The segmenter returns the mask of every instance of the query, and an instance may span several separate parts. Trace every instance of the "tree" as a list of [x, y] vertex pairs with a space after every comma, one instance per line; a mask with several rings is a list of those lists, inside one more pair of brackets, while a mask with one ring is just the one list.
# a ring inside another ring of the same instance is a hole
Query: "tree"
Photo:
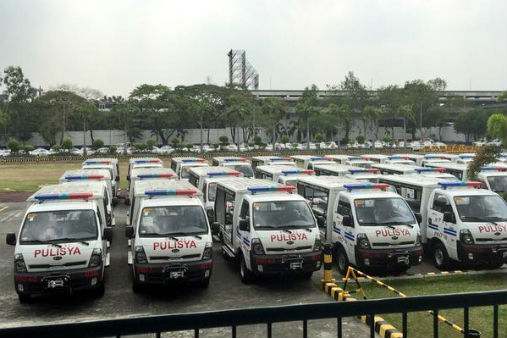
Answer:
[[497, 146], [482, 146], [476, 153], [476, 155], [473, 160], [468, 166], [468, 171], [469, 179], [473, 181], [477, 179], [477, 174], [481, 171], [481, 167], [497, 161], [498, 156], [501, 152], [501, 148]]
[[19, 150], [20, 145], [18, 140], [14, 138], [10, 138], [7, 144], [8, 147], [11, 151], [11, 153], [17, 153]]
[[219, 137], [219, 140], [222, 146], [224, 146], [228, 145], [228, 137], [224, 135], [223, 135]]
[[139, 111], [135, 103], [136, 102], [129, 101], [128, 102], [120, 103], [114, 106], [111, 111], [117, 122], [119, 127], [123, 130], [125, 139], [124, 154], [127, 155], [127, 147], [126, 145], [130, 137], [135, 136], [138, 132], [135, 130], [131, 130], [134, 128], [133, 123], [134, 120]]
[[104, 147], [104, 141], [101, 139], [95, 139], [92, 144], [93, 149], [96, 150], [100, 149], [100, 148]]
[[363, 109], [362, 115], [364, 120], [364, 136], [368, 135], [367, 134], [366, 124], [368, 120], [370, 122], [374, 125], [375, 136], [375, 139], [378, 139], [378, 121], [381, 115], [380, 110], [375, 107], [371, 105], [366, 105]]
[[5, 142], [7, 143], [8, 137], [7, 129], [9, 125], [10, 121], [10, 115], [0, 107], [0, 126], [1, 126], [3, 130], [3, 134]]
[[146, 145], [149, 150], [152, 150], [156, 143], [155, 140], [151, 139], [150, 139], [146, 141]]
[[337, 117], [339, 122], [342, 124], [345, 130], [345, 135], [341, 143], [344, 144], [348, 143], [352, 120], [352, 116], [350, 108], [347, 104], [343, 104], [339, 106], [331, 102], [328, 107], [329, 113]]
[[258, 110], [258, 106], [255, 104], [254, 99], [250, 94], [242, 93], [231, 94], [228, 100], [228, 105], [226, 112], [227, 119], [231, 130], [231, 134], [234, 144], [235, 142], [235, 131], [238, 127], [242, 129], [243, 138], [243, 142], [247, 143], [249, 140], [252, 134], [255, 134], [255, 115]]
[[61, 145], [62, 149], [69, 151], [73, 148], [73, 143], [71, 139], [70, 138], [66, 138], [62, 141]]
[[[87, 122], [93, 114], [97, 112], [98, 110], [96, 105], [88, 101], [83, 101], [77, 105], [74, 111], [78, 118], [80, 118], [83, 124], [83, 156], [87, 156], [86, 136], [87, 126]], [[94, 143], [93, 139], [91, 143]], [[102, 144], [103, 146], [103, 141]]]
[[466, 142], [470, 142], [472, 136], [476, 139], [485, 135], [486, 133], [486, 126], [489, 114], [488, 112], [482, 109], [469, 110], [471, 111], [462, 112], [458, 115], [454, 123], [454, 129], [458, 132], [465, 134]]
[[311, 87], [306, 87], [303, 92], [301, 99], [296, 106], [296, 110], [301, 121], [305, 123], [307, 147], [309, 150], [310, 136], [310, 119], [319, 113], [318, 107], [318, 98], [317, 94], [318, 88], [314, 83]]
[[271, 131], [272, 135], [272, 144], [276, 143], [277, 127], [281, 124], [281, 120], [287, 116], [288, 110], [287, 104], [284, 100], [277, 98], [267, 98], [260, 101], [261, 111], [261, 124], [268, 132]]
[[490, 116], [487, 121], [487, 131], [489, 136], [502, 140], [504, 146], [507, 146], [507, 118], [502, 114], [497, 113]]

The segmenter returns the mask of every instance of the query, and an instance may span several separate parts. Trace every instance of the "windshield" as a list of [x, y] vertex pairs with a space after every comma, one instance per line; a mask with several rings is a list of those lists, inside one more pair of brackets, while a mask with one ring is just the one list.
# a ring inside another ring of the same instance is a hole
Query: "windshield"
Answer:
[[27, 214], [20, 237], [20, 243], [23, 244], [51, 242], [66, 242], [88, 240], [92, 240], [97, 239], [98, 233], [95, 212], [92, 210], [57, 210], [59, 211], [38, 212], [34, 212]]
[[493, 191], [497, 193], [506, 193], [507, 191], [507, 176], [488, 176], [487, 179], [492, 191]]
[[210, 202], [214, 202], [216, 197], [217, 183], [213, 182], [212, 182], [208, 184], [208, 201]]
[[155, 207], [144, 208], [141, 214], [141, 218], [139, 226], [139, 233], [141, 237], [157, 237], [175, 235], [205, 234], [208, 229], [205, 215], [202, 207], [198, 206], [190, 206], [177, 206]]
[[183, 166], [181, 170], [181, 178], [189, 178], [189, 171], [191, 167], [192, 166]]
[[486, 195], [479, 195], [477, 196], [455, 196], [454, 199], [458, 213], [462, 221], [470, 222], [479, 221], [507, 221], [507, 206], [504, 200], [500, 196]]
[[302, 228], [315, 227], [315, 222], [311, 210], [305, 201], [271, 201], [269, 202], [257, 202], [253, 203], [253, 223], [256, 229], [271, 228]]
[[392, 225], [401, 224], [412, 224], [416, 222], [410, 209], [406, 202], [401, 198], [379, 198], [375, 199], [358, 199], [354, 200], [357, 221], [362, 226]]
[[236, 171], [240, 172], [246, 177], [250, 178], [254, 176], [254, 175], [253, 171], [249, 165], [235, 165], [231, 167]]

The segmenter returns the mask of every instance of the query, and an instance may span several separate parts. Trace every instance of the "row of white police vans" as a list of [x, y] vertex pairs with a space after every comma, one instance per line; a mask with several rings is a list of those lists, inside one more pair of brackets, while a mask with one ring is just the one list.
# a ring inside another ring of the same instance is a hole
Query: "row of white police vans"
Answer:
[[[193, 157], [173, 158], [168, 169], [159, 158], [135, 158], [130, 160], [127, 176], [129, 187], [126, 201], [128, 205], [126, 235], [129, 240], [128, 262], [132, 268], [133, 290], [137, 292], [150, 285], [185, 281], [207, 288], [213, 268], [212, 239], [220, 241], [222, 254], [239, 262], [239, 273], [243, 282], [250, 283], [261, 275], [293, 273], [309, 279], [321, 266], [321, 244], [331, 244], [339, 272], [344, 273], [349, 265], [400, 271], [421, 263], [424, 249], [429, 250], [437, 267], [446, 270], [455, 260], [486, 268], [500, 267], [507, 259], [507, 205], [498, 193], [506, 193], [507, 167], [502, 160], [481, 169], [480, 182], [466, 182], [466, 164], [456, 163], [457, 159], [473, 158], [473, 153], [449, 159], [443, 154], [419, 155], [402, 154], [390, 156], [377, 155], [353, 156], [342, 155], [281, 157], [275, 156], [253, 157], [251, 161], [236, 157], [216, 157], [210, 167], [207, 160]], [[44, 186], [27, 200], [32, 203], [26, 212], [18, 234], [7, 234], [7, 244], [15, 245], [14, 272], [15, 288], [22, 302], [30, 300], [32, 296], [86, 290], [102, 295], [104, 291], [104, 268], [109, 265], [109, 247], [113, 240], [111, 228], [116, 224], [112, 209], [118, 198], [119, 167], [117, 159], [91, 159], [84, 162], [82, 169], [65, 172], [57, 185]], [[461, 176], [449, 173], [450, 164], [462, 169]]]

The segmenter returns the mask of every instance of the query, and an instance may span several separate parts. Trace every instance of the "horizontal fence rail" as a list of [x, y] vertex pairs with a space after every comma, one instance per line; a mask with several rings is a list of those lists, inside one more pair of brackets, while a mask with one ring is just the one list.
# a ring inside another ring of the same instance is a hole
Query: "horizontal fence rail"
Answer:
[[[338, 337], [342, 336], [342, 328], [341, 321], [342, 317], [353, 317], [364, 315], [373, 317], [378, 314], [399, 313], [403, 315], [404, 337], [407, 337], [406, 326], [407, 313], [411, 312], [432, 310], [437, 314], [439, 310], [450, 309], [464, 309], [465, 327], [468, 331], [468, 308], [483, 306], [493, 306], [493, 313], [494, 337], [498, 337], [498, 306], [507, 304], [507, 290], [495, 291], [425, 296], [344, 302], [314, 303], [310, 304], [269, 307], [262, 307], [206, 312], [160, 315], [132, 318], [113, 319], [85, 322], [6, 328], [0, 329], [0, 337], [21, 337], [28, 338], [35, 337], [39, 338], [46, 337], [93, 337], [116, 336], [153, 333], [160, 337], [160, 332], [165, 332], [185, 330], [194, 330], [194, 336], [199, 337], [199, 329], [230, 327], [232, 337], [236, 336], [236, 327], [242, 325], [267, 324], [267, 336], [271, 338], [271, 328], [273, 323], [295, 321], [303, 321], [303, 337], [307, 336], [307, 324], [308, 320], [333, 318], [338, 320]], [[438, 327], [434, 327], [434, 337], [438, 337]], [[434, 321], [434, 325], [438, 325], [438, 321]]]

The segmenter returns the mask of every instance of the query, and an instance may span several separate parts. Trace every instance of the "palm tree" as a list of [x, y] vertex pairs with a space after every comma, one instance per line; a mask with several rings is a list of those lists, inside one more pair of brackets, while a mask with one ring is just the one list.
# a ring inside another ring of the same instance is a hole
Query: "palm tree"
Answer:
[[296, 110], [298, 114], [301, 119], [306, 125], [306, 134], [307, 146], [309, 150], [310, 136], [310, 127], [309, 122], [312, 117], [319, 113], [319, 111], [317, 107], [318, 103], [317, 90], [318, 90], [317, 86], [313, 84], [310, 88], [306, 87], [302, 95], [302, 99], [296, 106]]
[[265, 120], [265, 126], [272, 130], [272, 142], [274, 147], [276, 140], [276, 127], [280, 122], [283, 119], [287, 116], [287, 105], [285, 101], [281, 99], [275, 98], [268, 98], [261, 101], [262, 116]]

